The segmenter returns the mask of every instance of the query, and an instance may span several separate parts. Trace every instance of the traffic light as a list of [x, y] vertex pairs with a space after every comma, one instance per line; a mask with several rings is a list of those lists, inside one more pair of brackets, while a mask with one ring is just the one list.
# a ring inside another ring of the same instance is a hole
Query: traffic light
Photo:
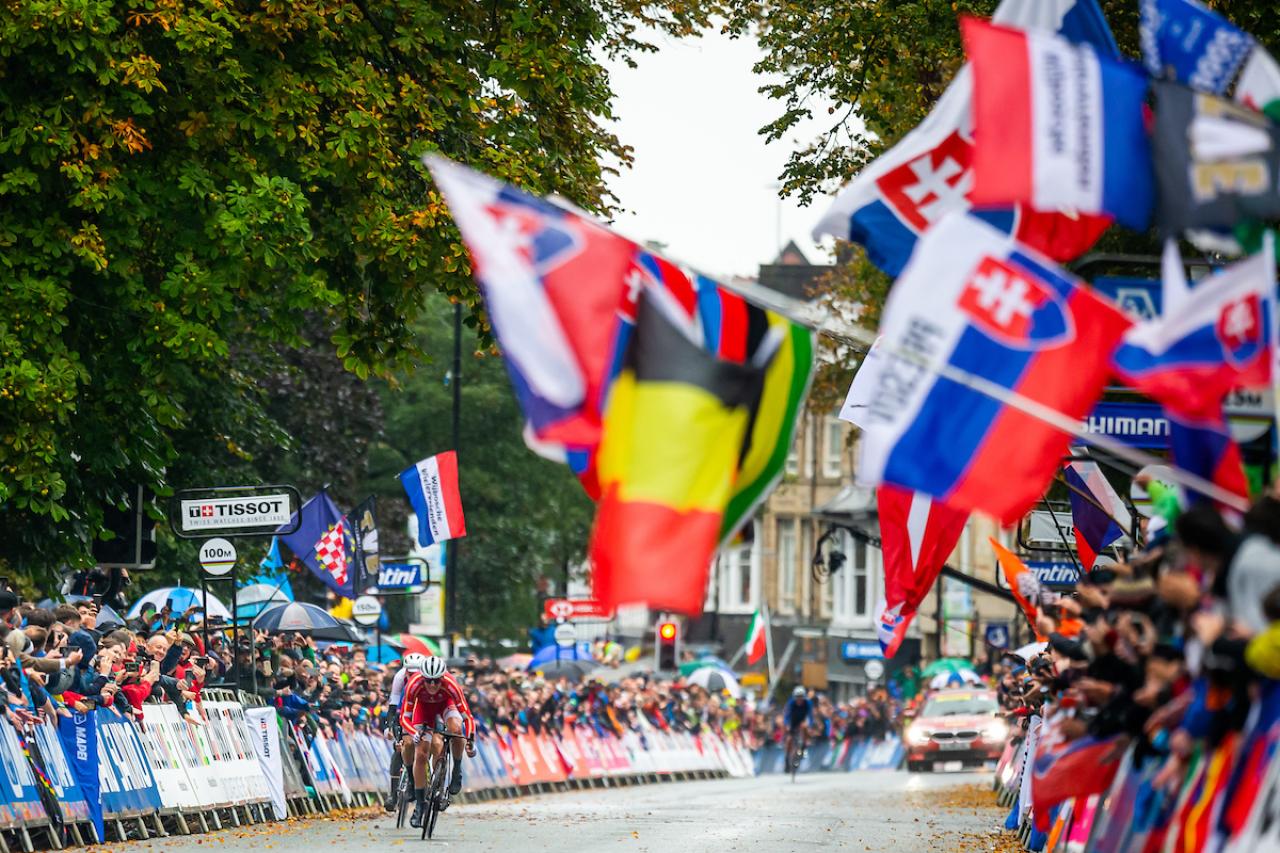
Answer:
[[658, 624], [656, 631], [656, 651], [657, 661], [656, 670], [661, 671], [675, 671], [678, 667], [678, 655], [679, 633], [678, 625], [674, 622], [667, 621]]
[[152, 568], [156, 562], [155, 523], [146, 513], [146, 505], [152, 501], [153, 493], [141, 486], [130, 487], [125, 509], [107, 505], [104, 511], [104, 528], [114, 534], [114, 538], [107, 540], [95, 540], [92, 545], [93, 557], [98, 564], [105, 567]]

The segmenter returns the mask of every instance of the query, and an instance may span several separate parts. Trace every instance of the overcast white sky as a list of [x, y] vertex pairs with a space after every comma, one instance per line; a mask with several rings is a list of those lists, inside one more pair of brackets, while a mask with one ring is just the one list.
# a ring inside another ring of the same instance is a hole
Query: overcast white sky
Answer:
[[623, 143], [634, 147], [635, 165], [610, 184], [625, 211], [614, 223], [625, 235], [634, 239], [662, 241], [671, 257], [709, 275], [756, 275], [758, 265], [772, 261], [777, 255], [780, 216], [781, 245], [793, 238], [812, 262], [830, 262], [827, 254], [813, 244], [808, 233], [824, 210], [827, 199], [819, 197], [806, 209], [791, 199], [778, 201], [776, 183], [790, 152], [813, 137], [812, 128], [798, 128], [789, 138], [767, 145], [757, 129], [781, 114], [780, 104], [757, 92], [761, 80], [751, 70], [761, 51], [753, 39], [729, 39], [712, 31], [697, 39], [659, 39], [660, 51], [640, 57], [634, 70], [619, 63], [610, 67], [618, 122], [615, 129]]

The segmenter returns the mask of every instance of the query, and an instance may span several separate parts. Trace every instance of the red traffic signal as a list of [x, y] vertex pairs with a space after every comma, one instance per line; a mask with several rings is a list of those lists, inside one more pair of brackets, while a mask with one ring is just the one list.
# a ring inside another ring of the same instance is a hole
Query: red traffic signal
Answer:
[[671, 622], [665, 622], [660, 625], [658, 631], [659, 637], [665, 641], [670, 641], [675, 639], [677, 632], [677, 626]]

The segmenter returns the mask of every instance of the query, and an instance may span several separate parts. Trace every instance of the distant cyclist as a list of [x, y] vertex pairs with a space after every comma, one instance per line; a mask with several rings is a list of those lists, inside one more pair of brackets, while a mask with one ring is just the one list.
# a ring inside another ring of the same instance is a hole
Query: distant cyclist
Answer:
[[411, 766], [413, 759], [413, 748], [412, 731], [407, 731], [400, 725], [401, 709], [406, 686], [411, 674], [420, 673], [428, 656], [418, 653], [410, 653], [404, 657], [401, 668], [397, 672], [393, 679], [388, 698], [388, 711], [387, 728], [393, 740], [400, 742], [398, 749], [393, 750], [390, 772], [390, 790], [384, 801], [384, 806], [387, 811], [394, 811], [397, 806], [397, 795], [399, 787], [400, 775], [406, 762]]
[[[421, 672], [411, 675], [406, 685], [400, 720], [405, 729], [413, 732], [413, 741], [417, 744], [413, 758], [416, 806], [410, 824], [414, 827], [421, 827], [425, 809], [428, 756], [435, 763], [443, 758], [444, 737], [430, 733], [440, 722], [450, 734], [465, 735], [467, 754], [474, 757], [475, 723], [461, 686], [449, 671], [443, 659], [433, 656], [426, 659]], [[462, 740], [454, 738], [451, 744], [454, 766], [449, 788], [450, 794], [457, 795], [463, 786], [461, 766], [463, 749]]]
[[786, 756], [791, 757], [793, 748], [802, 749], [804, 742], [803, 737], [797, 741], [797, 734], [803, 735], [803, 730], [806, 725], [812, 724], [814, 711], [814, 704], [803, 686], [797, 686], [785, 706], [783, 712], [783, 719], [787, 732]]

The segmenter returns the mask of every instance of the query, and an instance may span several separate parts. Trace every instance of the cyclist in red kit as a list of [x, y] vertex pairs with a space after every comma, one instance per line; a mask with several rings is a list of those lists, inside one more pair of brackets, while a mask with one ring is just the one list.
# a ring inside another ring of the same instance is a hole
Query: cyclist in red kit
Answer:
[[[416, 804], [410, 826], [421, 827], [427, 781], [427, 761], [429, 756], [433, 766], [442, 756], [444, 738], [436, 734], [426, 735], [440, 723], [449, 733], [466, 736], [466, 751], [469, 756], [475, 756], [475, 722], [461, 686], [447, 668], [443, 659], [434, 656], [427, 659], [420, 674], [411, 676], [406, 686], [401, 719], [406, 731], [413, 731], [416, 745], [413, 764]], [[461, 767], [463, 748], [462, 741], [454, 739], [451, 745], [454, 761], [454, 770], [449, 789], [452, 795], [458, 794], [462, 787]]]

